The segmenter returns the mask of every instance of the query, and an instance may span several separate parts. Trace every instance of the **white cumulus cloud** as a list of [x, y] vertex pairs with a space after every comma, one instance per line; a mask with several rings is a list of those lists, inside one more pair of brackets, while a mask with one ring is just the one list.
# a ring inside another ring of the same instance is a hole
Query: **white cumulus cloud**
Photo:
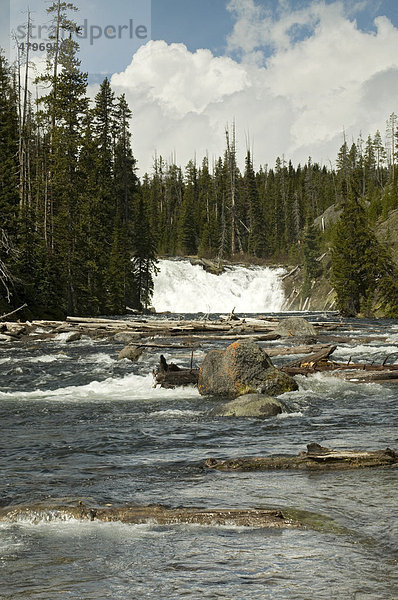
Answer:
[[236, 120], [241, 159], [244, 155], [246, 136], [253, 143], [256, 163], [273, 165], [277, 156], [282, 154], [296, 162], [305, 162], [309, 156], [324, 163], [334, 159], [342, 138], [343, 129], [355, 138], [360, 134], [374, 134], [377, 128], [384, 134], [385, 121], [391, 112], [397, 112], [398, 31], [385, 16], [375, 19], [375, 32], [365, 32], [359, 29], [353, 17], [347, 14], [342, 2], [327, 4], [318, 1], [296, 11], [285, 10], [282, 2], [277, 18], [267, 13], [251, 0], [230, 0], [228, 6], [237, 19], [228, 41], [228, 48], [232, 56], [216, 57], [206, 48], [191, 53], [183, 44], [168, 44], [162, 41], [152, 41], [139, 49], [124, 72], [112, 75], [112, 84], [117, 93], [125, 93], [134, 113], [133, 122], [134, 150], [142, 173], [151, 168], [155, 153], [167, 159], [175, 152], [178, 163], [184, 165], [196, 155], [199, 160], [207, 151], [210, 158], [222, 155], [225, 144], [225, 126]]

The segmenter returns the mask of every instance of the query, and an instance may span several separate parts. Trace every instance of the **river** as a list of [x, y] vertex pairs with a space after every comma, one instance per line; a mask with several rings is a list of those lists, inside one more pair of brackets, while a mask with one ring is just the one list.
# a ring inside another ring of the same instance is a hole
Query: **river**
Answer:
[[[0, 522], [0, 599], [68, 600], [145, 598], [152, 599], [302, 600], [321, 599], [392, 600], [398, 598], [398, 528], [397, 505], [398, 471], [394, 468], [322, 473], [288, 472], [243, 473], [210, 471], [204, 468], [205, 459], [301, 452], [311, 440], [333, 448], [398, 449], [398, 389], [392, 385], [347, 383], [327, 374], [298, 378], [300, 390], [283, 395], [290, 412], [268, 419], [225, 419], [208, 416], [214, 401], [200, 397], [196, 389], [153, 390], [151, 371], [159, 359], [156, 351], [147, 352], [138, 363], [115, 359], [122, 343], [86, 338], [68, 344], [63, 334], [41, 343], [9, 343], [0, 345], [1, 506], [65, 499], [101, 505], [126, 503], [211, 508], [281, 508], [307, 519], [309, 527], [299, 530], [273, 530], [226, 526], [173, 525], [169, 526], [86, 522], [71, 519], [27, 517], [16, 522]], [[382, 361], [387, 353], [398, 352], [398, 321], [353, 321], [354, 329], [344, 333], [364, 340], [338, 346], [336, 357]], [[165, 357], [188, 367], [190, 351], [167, 351]], [[221, 341], [195, 351], [194, 363], [199, 365], [207, 348], [227, 344]], [[308, 319], [336, 320], [335, 315], [307, 315]], [[369, 334], [381, 340], [366, 341]]]

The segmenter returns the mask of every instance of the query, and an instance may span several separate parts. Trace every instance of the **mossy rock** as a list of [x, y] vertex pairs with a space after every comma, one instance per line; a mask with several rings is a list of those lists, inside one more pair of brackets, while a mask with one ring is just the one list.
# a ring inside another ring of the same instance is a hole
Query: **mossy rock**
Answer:
[[289, 391], [297, 390], [298, 386], [293, 378], [277, 370], [273, 365], [269, 356], [251, 339], [234, 342], [224, 350], [213, 350], [206, 355], [199, 372], [198, 388], [201, 395], [221, 396], [233, 399], [248, 393], [265, 393], [274, 396]]
[[211, 412], [211, 416], [231, 417], [241, 417], [264, 418], [275, 416], [283, 412], [283, 405], [276, 399], [265, 395], [256, 393], [254, 394], [246, 394], [212, 410]]
[[135, 346], [127, 346], [121, 350], [118, 354], [118, 360], [124, 359], [126, 358], [134, 362], [138, 360], [142, 354], [144, 350], [143, 348]]

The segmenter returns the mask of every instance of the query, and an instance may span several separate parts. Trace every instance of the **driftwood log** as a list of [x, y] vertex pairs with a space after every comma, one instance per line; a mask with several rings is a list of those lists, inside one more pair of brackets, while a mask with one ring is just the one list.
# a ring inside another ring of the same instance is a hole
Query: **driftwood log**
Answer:
[[380, 382], [398, 383], [398, 364], [385, 364], [386, 360], [380, 365], [356, 363], [352, 363], [351, 359], [346, 363], [340, 363], [330, 360], [330, 357], [338, 346], [333, 345], [326, 348], [318, 352], [287, 364], [279, 369], [292, 376], [297, 375], [306, 375], [319, 372], [331, 372], [347, 380], [358, 383], [375, 381]]
[[330, 470], [349, 470], [370, 467], [389, 467], [398, 465], [398, 454], [388, 448], [380, 451], [338, 451], [323, 447], [315, 443], [307, 445], [307, 452], [302, 452], [297, 456], [272, 455], [268, 457], [238, 458], [223, 460], [210, 458], [204, 463], [207, 468], [225, 471], [284, 470], [289, 469], [329, 471]]
[[300, 359], [292, 362], [286, 365], [284, 365], [283, 370], [287, 371], [287, 369], [296, 368], [296, 367], [303, 368], [315, 368], [319, 365], [320, 369], [322, 367], [322, 363], [325, 364], [325, 362], [333, 353], [338, 346], [334, 345], [332, 346], [327, 346], [305, 358]]
[[158, 368], [153, 371], [154, 381], [154, 388], [158, 385], [164, 388], [171, 388], [190, 385], [197, 385], [198, 381], [199, 370], [191, 368], [189, 369], [184, 369], [179, 367], [173, 363], [168, 364], [163, 355], [161, 354]]
[[319, 344], [315, 345], [306, 345], [290, 347], [275, 347], [263, 348], [267, 355], [271, 357], [278, 356], [297, 355], [302, 354], [314, 354], [326, 350], [330, 348], [330, 344]]
[[280, 510], [246, 509], [215, 510], [194, 508], [167, 508], [159, 505], [149, 506], [135, 506], [131, 505], [98, 507], [86, 506], [82, 501], [69, 505], [41, 503], [33, 505], [25, 505], [0, 508], [0, 521], [15, 522], [22, 520], [29, 520], [34, 523], [38, 523], [42, 521], [61, 520], [72, 518], [91, 521], [118, 522], [130, 524], [153, 524], [164, 525], [187, 524], [214, 526], [216, 525], [264, 528], [299, 528], [303, 525], [298, 521], [288, 518]]

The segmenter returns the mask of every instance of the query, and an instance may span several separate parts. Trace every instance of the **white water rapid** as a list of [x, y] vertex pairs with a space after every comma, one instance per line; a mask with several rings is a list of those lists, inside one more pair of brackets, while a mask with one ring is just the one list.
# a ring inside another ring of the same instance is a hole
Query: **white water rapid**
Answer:
[[219, 276], [207, 272], [199, 265], [193, 265], [187, 260], [160, 260], [158, 265], [160, 270], [154, 281], [154, 291], [152, 303], [157, 312], [190, 313], [202, 312], [220, 313], [229, 312], [234, 308], [237, 313], [270, 312], [276, 312], [281, 311], [284, 300], [284, 295], [280, 277], [285, 271], [281, 268], [230, 266]]

